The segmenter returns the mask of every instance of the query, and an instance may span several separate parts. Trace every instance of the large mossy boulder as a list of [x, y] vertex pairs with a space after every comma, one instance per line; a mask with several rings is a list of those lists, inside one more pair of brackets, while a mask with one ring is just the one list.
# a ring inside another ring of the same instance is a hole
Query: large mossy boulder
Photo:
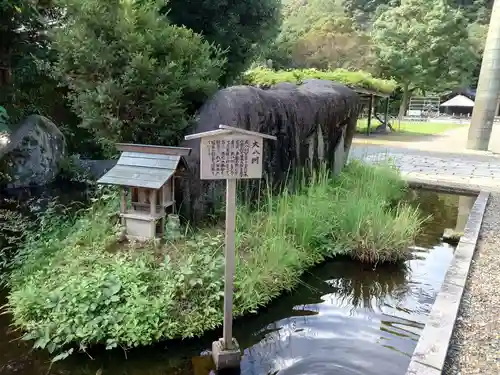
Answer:
[[32, 115], [25, 119], [20, 125], [17, 130], [9, 134], [4, 134], [2, 142], [0, 142], [0, 184], [12, 188], [35, 186], [42, 186], [48, 184], [54, 180], [58, 173], [60, 162], [66, 155], [66, 146], [64, 136], [54, 123], [45, 117], [37, 115]]
[[[236, 86], [222, 89], [200, 109], [195, 126], [191, 129], [190, 134], [216, 130], [222, 124], [276, 136], [278, 141], [265, 141], [263, 166], [267, 181], [271, 181], [273, 186], [280, 185], [293, 173], [306, 167], [314, 168], [325, 162], [335, 172], [339, 172], [345, 163], [355, 131], [360, 105], [359, 97], [354, 91], [343, 85], [329, 81], [311, 79], [298, 86], [289, 83], [277, 85], [266, 90], [250, 86]], [[183, 146], [192, 148], [192, 153], [187, 159], [193, 178], [182, 185], [183, 196], [182, 206], [188, 216], [195, 220], [202, 218], [224, 199], [224, 181], [199, 181], [200, 139], [184, 141]]]

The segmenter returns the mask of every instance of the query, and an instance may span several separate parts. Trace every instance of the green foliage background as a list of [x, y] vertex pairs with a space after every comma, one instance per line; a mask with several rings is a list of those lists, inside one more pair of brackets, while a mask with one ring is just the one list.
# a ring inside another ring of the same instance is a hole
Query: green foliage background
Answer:
[[274, 69], [291, 69], [314, 68], [324, 70], [344, 69], [366, 71], [377, 77], [395, 79], [402, 90], [394, 98], [400, 106], [399, 112], [403, 113], [413, 93], [438, 95], [445, 91], [462, 89], [477, 82], [487, 29], [493, 0], [414, 1], [410, 0], [283, 0], [283, 24], [279, 36], [261, 56], [260, 63], [265, 65], [270, 59]]
[[379, 66], [384, 75], [394, 77], [402, 87], [403, 95], [400, 116], [404, 115], [411, 92], [417, 89], [429, 92], [436, 92], [464, 87], [469, 83], [473, 74], [474, 67], [471, 63], [474, 59], [474, 51], [468, 38], [467, 21], [462, 12], [449, 6], [444, 0], [404, 0], [399, 7], [393, 7], [381, 13], [373, 25], [373, 37], [376, 47], [376, 52]]
[[[201, 104], [217, 87], [239, 82], [246, 69], [253, 64], [271, 66], [275, 69], [303, 69], [364, 71], [378, 77], [396, 80], [402, 91], [401, 109], [405, 107], [411, 94], [457, 89], [476, 83], [493, 0], [446, 0], [416, 2], [412, 0], [256, 0], [233, 2], [222, 0], [133, 0], [124, 2], [97, 0], [0, 0], [0, 72], [9, 74], [7, 82], [1, 82], [0, 102], [9, 112], [14, 128], [27, 114], [38, 113], [52, 119], [67, 136], [69, 152], [99, 158], [113, 152], [108, 145], [118, 139], [126, 141], [154, 141], [161, 144], [175, 144]], [[141, 22], [134, 27], [126, 14]], [[101, 13], [92, 12], [91, 8], [103, 10], [108, 17]], [[121, 47], [124, 52], [122, 57], [117, 53]]]
[[220, 81], [222, 85], [230, 85], [235, 79], [239, 78], [240, 74], [248, 68], [255, 58], [278, 33], [281, 20], [281, 0], [252, 0], [240, 1], [218, 0], [168, 0], [162, 11], [166, 13], [168, 18], [173, 24], [186, 27], [201, 35], [208, 41], [220, 47], [224, 54], [226, 61]]
[[220, 1], [176, 1], [136, 0], [129, 1], [39, 0], [0, 0], [0, 34], [2, 41], [0, 52], [0, 70], [8, 73], [7, 82], [1, 82], [0, 101], [10, 113], [14, 125], [28, 114], [38, 113], [52, 119], [65, 133], [70, 152], [97, 158], [108, 156], [112, 151], [108, 145], [117, 140], [176, 144], [184, 130], [203, 101], [216, 90], [219, 83], [230, 83], [244, 71], [254, 57], [277, 33], [279, 25], [279, 0], [259, 0], [233, 3]]

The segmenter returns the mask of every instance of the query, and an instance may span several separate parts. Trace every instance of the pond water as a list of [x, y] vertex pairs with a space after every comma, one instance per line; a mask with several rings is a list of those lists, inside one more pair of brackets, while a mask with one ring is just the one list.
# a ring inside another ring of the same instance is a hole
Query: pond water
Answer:
[[[246, 375], [328, 375], [332, 374], [345, 375], [404, 375], [412, 354], [453, 255], [454, 247], [442, 241], [441, 237], [446, 227], [462, 231], [474, 198], [438, 194], [431, 192], [419, 191], [413, 193], [413, 199], [419, 203], [424, 213], [433, 214], [433, 220], [426, 224], [425, 231], [412, 250], [414, 256], [404, 267], [391, 265], [378, 267], [374, 269], [346, 259], [339, 259], [322, 264], [305, 274], [299, 287], [289, 294], [283, 296], [255, 315], [238, 319], [235, 323], [234, 334], [244, 351], [240, 372]], [[199, 340], [171, 341], [151, 347], [124, 352], [120, 350], [108, 352], [98, 349], [90, 353], [74, 355], [64, 362], [50, 366], [50, 357], [43, 351], [33, 352], [29, 343], [17, 340], [18, 334], [11, 331], [8, 315], [0, 315], [0, 374], [47, 375], [84, 375], [140, 375], [204, 375], [213, 374], [211, 357], [202, 355], [222, 333], [210, 332]], [[5, 300], [5, 291], [1, 297]]]

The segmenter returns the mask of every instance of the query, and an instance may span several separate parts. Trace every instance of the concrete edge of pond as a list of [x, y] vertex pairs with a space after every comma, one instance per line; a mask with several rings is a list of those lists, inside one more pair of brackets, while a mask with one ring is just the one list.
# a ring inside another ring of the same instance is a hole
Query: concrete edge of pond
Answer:
[[490, 193], [486, 191], [481, 191], [478, 196], [472, 208], [462, 237], [455, 251], [453, 259], [448, 269], [442, 286], [433, 305], [429, 316], [411, 359], [406, 375], [441, 375], [444, 367], [450, 341], [453, 333], [468, 275], [478, 239], [483, 218]]
[[437, 179], [431, 181], [430, 179], [418, 179], [407, 176], [403, 176], [411, 188], [430, 190], [445, 193], [464, 195], [477, 195], [481, 192], [481, 188], [478, 186], [472, 186], [469, 184], [457, 182], [454, 183], [449, 181], [441, 181]]

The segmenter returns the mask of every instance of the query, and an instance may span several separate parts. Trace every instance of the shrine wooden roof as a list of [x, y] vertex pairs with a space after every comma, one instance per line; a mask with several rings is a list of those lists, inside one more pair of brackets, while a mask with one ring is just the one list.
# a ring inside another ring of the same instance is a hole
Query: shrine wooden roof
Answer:
[[157, 189], [161, 188], [176, 171], [180, 163], [181, 165], [186, 166], [182, 155], [189, 155], [190, 149], [182, 148], [140, 145], [126, 145], [120, 144], [117, 148], [123, 151], [116, 165], [97, 181], [99, 184], [105, 184], [146, 188]]

